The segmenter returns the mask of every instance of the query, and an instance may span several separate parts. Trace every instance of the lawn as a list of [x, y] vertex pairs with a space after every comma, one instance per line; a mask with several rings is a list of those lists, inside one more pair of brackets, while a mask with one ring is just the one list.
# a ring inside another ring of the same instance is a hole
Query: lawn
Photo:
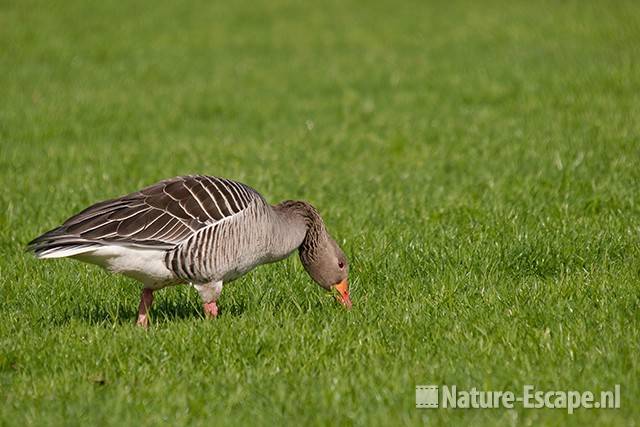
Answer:
[[[637, 425], [640, 415], [640, 5], [635, 1], [450, 2], [224, 2], [3, 1], [0, 7], [0, 425], [136, 425], [534, 425]], [[137, 282], [70, 260], [39, 261], [23, 251], [27, 242], [93, 202], [120, 195], [167, 177], [201, 172], [239, 180], [259, 190], [270, 202], [303, 198], [316, 206], [350, 259], [353, 309], [346, 311], [311, 282], [296, 257], [261, 268], [226, 286], [219, 303], [221, 315], [213, 321], [203, 318], [197, 292], [186, 286], [158, 291], [149, 331], [134, 327], [140, 288]], [[518, 392], [529, 383], [542, 390], [608, 390], [621, 384], [620, 409], [578, 409], [572, 416], [562, 409], [415, 409], [415, 386], [421, 383]]]

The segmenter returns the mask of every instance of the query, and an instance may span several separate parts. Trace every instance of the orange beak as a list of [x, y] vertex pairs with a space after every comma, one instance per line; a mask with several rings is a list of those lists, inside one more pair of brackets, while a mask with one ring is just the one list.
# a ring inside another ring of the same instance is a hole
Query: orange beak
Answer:
[[348, 309], [352, 308], [352, 303], [350, 299], [349, 290], [348, 280], [344, 278], [344, 280], [334, 286], [334, 288], [340, 293], [336, 297], [340, 303]]

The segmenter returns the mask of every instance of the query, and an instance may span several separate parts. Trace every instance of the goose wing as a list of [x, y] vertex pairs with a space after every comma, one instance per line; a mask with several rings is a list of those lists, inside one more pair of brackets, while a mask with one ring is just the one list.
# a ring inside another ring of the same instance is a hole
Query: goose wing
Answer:
[[243, 184], [230, 180], [214, 177], [197, 175], [195, 176], [182, 176], [162, 181], [131, 194], [95, 204], [68, 219], [60, 226], [38, 237], [28, 244], [28, 248], [41, 257], [71, 256], [101, 245], [111, 244], [159, 249], [170, 249], [183, 242], [200, 229], [242, 212], [254, 201], [263, 199], [255, 190]]

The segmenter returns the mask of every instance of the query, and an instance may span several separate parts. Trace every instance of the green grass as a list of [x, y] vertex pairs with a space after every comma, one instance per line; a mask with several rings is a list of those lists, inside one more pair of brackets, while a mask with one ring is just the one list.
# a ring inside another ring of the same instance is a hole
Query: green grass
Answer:
[[[638, 425], [640, 394], [640, 199], [640, 6], [634, 1], [363, 3], [223, 2], [4, 1], [0, 6], [0, 425], [433, 425], [461, 423], [475, 425]], [[163, 178], [188, 173], [207, 173], [240, 180], [259, 190], [272, 202], [294, 197], [311, 201], [319, 210], [351, 260], [353, 311], [344, 311], [309, 280], [296, 258], [258, 269], [226, 287], [220, 300], [221, 314], [215, 321], [203, 320], [196, 291], [183, 286], [159, 292], [148, 332], [133, 327], [140, 287], [134, 282], [70, 260], [39, 261], [22, 251], [26, 242], [93, 202], [132, 191]], [[546, 390], [604, 390], [621, 383], [622, 407], [617, 410], [523, 410], [415, 410], [416, 384], [458, 384], [458, 388], [519, 391], [527, 383]]]

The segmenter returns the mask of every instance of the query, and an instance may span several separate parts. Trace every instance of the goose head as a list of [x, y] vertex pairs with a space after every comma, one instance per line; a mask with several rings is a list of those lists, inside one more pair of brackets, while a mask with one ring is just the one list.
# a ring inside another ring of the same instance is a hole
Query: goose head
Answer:
[[306, 271], [315, 282], [323, 288], [327, 290], [336, 292], [336, 297], [338, 301], [348, 309], [352, 306], [349, 292], [348, 275], [349, 267], [347, 258], [341, 249], [331, 236], [325, 234], [310, 249], [302, 248], [299, 253], [301, 261]]
[[[342, 250], [328, 232], [323, 221], [318, 212], [312, 205], [304, 201], [286, 200], [273, 207], [283, 222], [284, 234], [304, 236], [301, 242], [294, 237], [295, 244], [298, 248], [300, 260], [310, 277], [320, 286], [328, 291], [336, 292], [336, 299], [347, 308], [351, 308], [352, 304], [350, 299], [348, 277], [349, 267], [347, 258]], [[290, 233], [291, 230], [299, 230], [299, 233]]]

